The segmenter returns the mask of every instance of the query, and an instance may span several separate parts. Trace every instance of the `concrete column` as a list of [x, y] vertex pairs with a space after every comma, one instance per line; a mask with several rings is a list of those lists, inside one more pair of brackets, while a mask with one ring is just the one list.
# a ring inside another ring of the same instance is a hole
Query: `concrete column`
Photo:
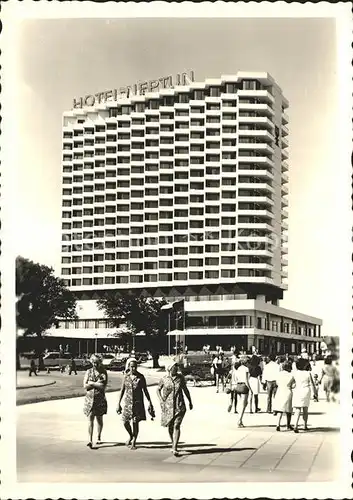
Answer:
[[251, 351], [252, 346], [256, 346], [254, 347], [258, 348], [257, 341], [257, 336], [253, 335], [248, 335], [247, 338], [247, 348], [251, 353]]

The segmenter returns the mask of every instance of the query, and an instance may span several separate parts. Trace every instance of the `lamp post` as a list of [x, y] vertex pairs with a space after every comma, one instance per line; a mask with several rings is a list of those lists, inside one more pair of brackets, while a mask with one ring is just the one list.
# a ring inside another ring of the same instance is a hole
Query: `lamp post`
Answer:
[[171, 320], [171, 312], [173, 308], [173, 305], [171, 304], [166, 304], [161, 307], [161, 310], [163, 310], [167, 311], [168, 315], [168, 352], [168, 356], [170, 356], [170, 338]]
[[95, 332], [95, 353], [99, 352], [98, 351], [98, 334], [99, 333]]

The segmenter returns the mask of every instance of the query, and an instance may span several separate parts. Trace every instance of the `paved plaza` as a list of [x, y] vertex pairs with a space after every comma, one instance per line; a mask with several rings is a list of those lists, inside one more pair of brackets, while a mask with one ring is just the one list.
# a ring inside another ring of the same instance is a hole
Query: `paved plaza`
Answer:
[[[339, 464], [339, 431], [337, 427], [339, 407], [325, 402], [311, 403], [309, 421], [309, 431], [297, 433], [285, 430], [276, 433], [276, 417], [266, 413], [252, 414], [246, 413], [244, 417], [245, 429], [237, 428], [237, 415], [227, 413], [228, 397], [225, 393], [216, 394], [214, 387], [190, 387], [195, 410], [187, 412], [182, 429], [180, 457], [172, 457], [166, 429], [160, 426], [160, 413], [155, 387], [149, 388], [157, 413], [156, 419], [141, 423], [137, 451], [130, 450], [124, 444], [127, 437], [120, 418], [115, 412], [117, 393], [107, 394], [108, 404], [108, 414], [105, 419], [102, 444], [92, 451], [86, 447], [87, 439], [86, 420], [82, 411], [84, 398], [77, 398], [24, 405], [17, 408], [17, 469], [19, 482], [76, 482], [243, 482], [334, 481], [338, 478]], [[265, 409], [266, 395], [260, 394], [260, 407]]]

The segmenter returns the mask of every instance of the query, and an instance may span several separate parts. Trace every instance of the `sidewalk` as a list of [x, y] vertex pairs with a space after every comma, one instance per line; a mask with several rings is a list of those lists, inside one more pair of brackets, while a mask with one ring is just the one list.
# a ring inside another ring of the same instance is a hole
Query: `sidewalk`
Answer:
[[[103, 444], [91, 451], [85, 446], [87, 441], [86, 421], [82, 412], [83, 398], [40, 403], [18, 407], [17, 436], [18, 442], [17, 453], [18, 481], [24, 482], [239, 482], [308, 481], [333, 481], [338, 478], [339, 465], [339, 433], [335, 423], [339, 407], [329, 405], [323, 401], [310, 404], [309, 431], [296, 434], [290, 431], [275, 432], [277, 418], [266, 413], [244, 414], [245, 429], [237, 428], [237, 415], [227, 413], [228, 395], [221, 393], [216, 395], [214, 387], [190, 388], [195, 410], [187, 412], [182, 429], [181, 457], [171, 456], [167, 430], [160, 426], [159, 407], [154, 387], [150, 387], [150, 393], [156, 407], [157, 417], [155, 421], [141, 422], [137, 451], [130, 450], [123, 444], [127, 437], [120, 418], [115, 412], [117, 393], [108, 394], [108, 414], [104, 419]], [[265, 394], [260, 396], [260, 407], [265, 408]]]

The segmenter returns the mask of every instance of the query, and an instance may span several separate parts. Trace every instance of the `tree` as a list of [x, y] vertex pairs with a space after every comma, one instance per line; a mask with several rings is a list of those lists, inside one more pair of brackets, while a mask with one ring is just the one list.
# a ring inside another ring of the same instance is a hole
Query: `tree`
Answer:
[[98, 308], [104, 311], [106, 317], [112, 322], [115, 327], [119, 327], [123, 323], [127, 323], [131, 329], [131, 336], [142, 331], [149, 337], [149, 342], [152, 358], [153, 356], [153, 367], [158, 368], [159, 351], [163, 340], [167, 332], [167, 324], [165, 314], [161, 307], [167, 303], [164, 299], [160, 299], [140, 297], [132, 294], [127, 294], [117, 297], [110, 295], [98, 300]]
[[63, 280], [55, 276], [52, 268], [31, 261], [22, 257], [17, 257], [16, 262], [16, 286], [17, 308], [17, 328], [23, 330], [25, 336], [37, 336], [37, 341], [36, 354], [38, 355], [40, 368], [43, 368], [43, 335], [45, 331], [53, 326], [57, 326], [60, 319], [77, 319], [76, 306], [76, 300], [73, 294], [65, 285]]

